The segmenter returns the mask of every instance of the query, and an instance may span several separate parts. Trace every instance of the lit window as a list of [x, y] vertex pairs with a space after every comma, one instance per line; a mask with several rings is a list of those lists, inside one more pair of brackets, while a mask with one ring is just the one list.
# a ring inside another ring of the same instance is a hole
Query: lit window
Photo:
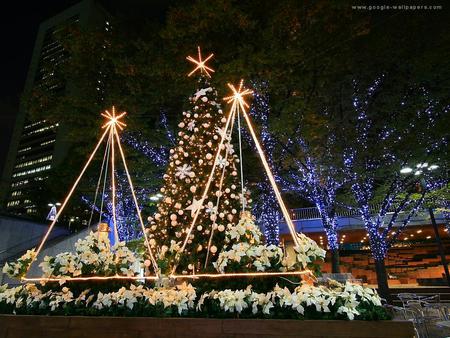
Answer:
[[44, 146], [55, 142], [55, 139], [53, 139], [51, 140], [40, 143], [42, 144], [39, 145]]
[[13, 177], [18, 177], [31, 174], [38, 172], [39, 172], [51, 169], [51, 165], [47, 165], [45, 166], [39, 167], [31, 169], [13, 174]]
[[58, 123], [47, 126], [43, 127], [42, 127], [38, 129], [30, 131], [31, 132], [26, 133], [27, 136], [43, 132], [48, 130], [53, 129], [59, 125]]
[[49, 161], [52, 159], [52, 155], [48, 155], [34, 160], [23, 162], [16, 165], [15, 168], [20, 168], [44, 162]]
[[22, 192], [21, 190], [16, 190], [18, 191], [13, 191], [11, 195], [12, 196], [19, 196], [23, 193]]
[[29, 180], [20, 180], [22, 181], [18, 181], [11, 184], [11, 186], [12, 188], [20, 186], [22, 186], [29, 183]]
[[25, 152], [32, 149], [31, 147], [24, 147], [26, 148], [22, 148], [18, 150], [18, 153]]
[[11, 207], [16, 206], [20, 204], [20, 201], [18, 200], [13, 200], [15, 201], [11, 201], [7, 203], [7, 207]]

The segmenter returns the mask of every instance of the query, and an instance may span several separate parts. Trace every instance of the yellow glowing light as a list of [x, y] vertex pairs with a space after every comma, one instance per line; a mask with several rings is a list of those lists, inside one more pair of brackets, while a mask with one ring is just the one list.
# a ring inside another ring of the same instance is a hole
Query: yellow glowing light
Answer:
[[114, 105], [112, 108], [112, 114], [107, 110], [103, 113], [100, 114], [109, 120], [101, 127], [105, 128], [109, 126], [118, 126], [120, 130], [124, 130], [122, 129], [127, 125], [121, 121], [120, 120], [122, 117], [126, 115], [126, 112], [122, 112], [122, 113], [116, 116], [115, 109]]
[[[284, 276], [297, 276], [306, 275], [314, 279], [315, 277], [311, 270], [304, 270], [302, 271], [274, 272], [256, 272], [234, 273], [212, 274], [203, 274], [181, 275], [174, 274], [168, 275], [168, 279], [193, 279], [208, 278], [215, 279], [233, 277], [247, 277]], [[63, 280], [67, 282], [74, 281], [105, 280], [158, 280], [159, 276], [122, 276], [116, 275], [114, 276], [94, 276], [88, 277], [50, 278], [22, 278], [22, 281], [27, 282], [59, 282]]]
[[[29, 264], [25, 275], [28, 274], [29, 270], [41, 251], [49, 235], [67, 204], [78, 184], [91, 162], [105, 138], [108, 134], [109, 140], [106, 148], [111, 147], [111, 151], [109, 160], [111, 169], [112, 210], [113, 218], [115, 240], [119, 241], [116, 218], [116, 197], [115, 174], [115, 143], [117, 143], [125, 170], [130, 188], [136, 208], [141, 226], [145, 237], [148, 250], [155, 272], [157, 278], [159, 271], [155, 260], [149, 245], [145, 229], [132, 182], [125, 159], [125, 156], [121, 145], [117, 127], [121, 130], [127, 125], [119, 120], [127, 113], [123, 112], [117, 116], [113, 105], [112, 112], [106, 111], [100, 114], [109, 120], [101, 127], [105, 130], [88, 159], [81, 172], [66, 197], [54, 219], [50, 225], [44, 237], [36, 250], [36, 258]], [[97, 277], [79, 277], [67, 280], [96, 280], [109, 279], [104, 277]], [[41, 278], [22, 278], [26, 281], [51, 281], [53, 280], [58, 281], [62, 278], [51, 279]], [[122, 276], [110, 276], [114, 279]]]
[[233, 84], [227, 83], [228, 87], [232, 90], [233, 94], [230, 96], [224, 98], [224, 100], [228, 103], [232, 103], [232, 107], [231, 109], [233, 110], [237, 108], [237, 104], [239, 104], [239, 106], [242, 111], [246, 111], [244, 109], [249, 107], [248, 103], [245, 101], [244, 96], [249, 95], [253, 93], [253, 91], [246, 89], [242, 90], [243, 88], [243, 80], [241, 80], [238, 89], [235, 88]]
[[[67, 204], [74, 191], [89, 165], [108, 132], [109, 132], [109, 126], [104, 132], [91, 154], [88, 159], [80, 174], [77, 178], [57, 213], [55, 217], [44, 236], [36, 251], [35, 257], [37, 258], [40, 252], [50, 233], [54, 227], [60, 216]], [[28, 273], [34, 260], [27, 267], [26, 275]]]
[[114, 135], [113, 135], [115, 130], [114, 125], [115, 127], [115, 123], [111, 123], [110, 126], [110, 130], [111, 152], [111, 156], [110, 160], [111, 166], [111, 179], [112, 201], [112, 209], [113, 227], [114, 233], [115, 243], [118, 243], [119, 241], [118, 231], [117, 227], [116, 208], [116, 195], [115, 172], [115, 148]]
[[[144, 236], [145, 241], [150, 257], [154, 269], [156, 274], [159, 274], [159, 269], [151, 249], [146, 231], [137, 199], [134, 189], [134, 187], [128, 168], [125, 158], [124, 152], [119, 139], [118, 133], [116, 131], [115, 135], [119, 149], [119, 150], [125, 170], [129, 185], [132, 193], [133, 199], [136, 209], [140, 223]], [[115, 127], [112, 128], [115, 130]]]
[[248, 128], [252, 137], [260, 157], [269, 180], [271, 184], [279, 205], [289, 229], [294, 242], [296, 246], [300, 246], [296, 231], [288, 210], [285, 205], [280, 192], [278, 188], [275, 180], [265, 156], [261, 146], [257, 138], [249, 117], [245, 110], [242, 110], [245, 119], [247, 123]]
[[211, 77], [210, 73], [208, 72], [214, 72], [214, 70], [206, 65], [206, 62], [212, 58], [214, 54], [210, 54], [206, 59], [202, 60], [201, 50], [199, 46], [198, 47], [198, 60], [197, 60], [190, 56], [186, 57], [187, 60], [195, 64], [196, 65], [195, 69], [191, 71], [188, 75], [189, 76], [193, 75], [199, 69], [201, 74], [204, 73], [209, 77]]

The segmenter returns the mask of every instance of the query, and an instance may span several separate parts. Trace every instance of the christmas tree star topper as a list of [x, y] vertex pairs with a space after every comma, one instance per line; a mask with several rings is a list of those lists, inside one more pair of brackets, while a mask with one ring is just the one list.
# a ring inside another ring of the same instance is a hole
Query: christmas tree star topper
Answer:
[[205, 63], [210, 59], [212, 58], [214, 54], [210, 54], [206, 59], [202, 60], [201, 50], [199, 46], [198, 47], [198, 60], [197, 60], [190, 56], [186, 57], [187, 60], [197, 65], [195, 69], [188, 74], [188, 76], [190, 76], [196, 72], [198, 70], [200, 70], [200, 74], [204, 72], [208, 77], [212, 77], [211, 76], [209, 72], [215, 72], [212, 68], [208, 67]]
[[103, 129], [111, 125], [111, 126], [116, 125], [121, 129], [122, 131], [125, 126], [127, 125], [119, 120], [122, 118], [125, 114], [126, 116], [126, 112], [122, 112], [122, 113], [116, 116], [115, 109], [114, 105], [112, 108], [112, 114], [107, 110], [103, 113], [100, 114], [109, 120], [102, 126], [102, 130]]
[[232, 84], [228, 83], [228, 87], [232, 90], [233, 94], [233, 95], [224, 98], [224, 100], [228, 103], [232, 103], [233, 108], [234, 106], [235, 108], [238, 103], [242, 111], [245, 111], [246, 106], [248, 108], [249, 106], [246, 101], [245, 102], [244, 96], [251, 94], [253, 94], [253, 91], [248, 89], [243, 89], [243, 79], [239, 82], [239, 86], [237, 90]]

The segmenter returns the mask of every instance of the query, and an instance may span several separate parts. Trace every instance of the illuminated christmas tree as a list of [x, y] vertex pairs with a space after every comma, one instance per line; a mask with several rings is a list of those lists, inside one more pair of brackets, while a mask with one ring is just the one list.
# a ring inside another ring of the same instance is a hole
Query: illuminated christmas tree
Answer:
[[[169, 163], [161, 192], [163, 196], [154, 217], [150, 222], [148, 233], [153, 247], [158, 251], [160, 267], [163, 273], [176, 264], [178, 272], [186, 272], [190, 273], [204, 269], [208, 262], [214, 261], [223, 244], [225, 237], [225, 230], [238, 222], [241, 209], [240, 203], [241, 193], [238, 172], [238, 159], [231, 143], [229, 132], [222, 147], [222, 155], [216, 156], [222, 136], [225, 132], [226, 119], [218, 98], [216, 90], [210, 85], [208, 78], [213, 70], [204, 64], [212, 55], [202, 61], [199, 48], [199, 59], [187, 58], [198, 66], [189, 75], [199, 70], [198, 88], [189, 100], [189, 107], [183, 114], [182, 120], [178, 125], [179, 129], [175, 146], [170, 151]], [[190, 234], [179, 262], [175, 264], [175, 257], [183, 245], [190, 226], [195, 223], [195, 228]], [[202, 197], [215, 163], [215, 167], [208, 192], [204, 198]]]

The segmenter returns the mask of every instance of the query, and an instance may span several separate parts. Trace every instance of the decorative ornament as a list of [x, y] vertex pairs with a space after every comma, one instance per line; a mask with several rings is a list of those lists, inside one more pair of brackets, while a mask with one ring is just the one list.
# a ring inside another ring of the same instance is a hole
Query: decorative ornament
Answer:
[[192, 201], [191, 205], [184, 209], [186, 210], [190, 210], [191, 212], [191, 217], [194, 217], [195, 213], [196, 215], [197, 210], [205, 208], [203, 206], [203, 200], [201, 199], [197, 200], [196, 201], [195, 196]]
[[195, 127], [195, 123], [196, 122], [192, 121], [188, 123], [187, 128], [189, 131], [193, 131]]
[[197, 60], [190, 56], [186, 57], [187, 60], [197, 65], [194, 70], [189, 73], [188, 76], [190, 76], [196, 72], [199, 69], [201, 74], [204, 73], [209, 77], [211, 77], [212, 76], [208, 73], [210, 72], [214, 72], [214, 70], [206, 65], [205, 63], [214, 56], [211, 53], [206, 59], [202, 60], [201, 50], [199, 46], [198, 47], [198, 60]]
[[[198, 100], [201, 96], [203, 102], [203, 97], [207, 97], [206, 96], [208, 92], [212, 92], [212, 88], [210, 87], [206, 88], [204, 88], [199, 90], [195, 93], [193, 98], [194, 102]], [[204, 102], [206, 102], [205, 100]]]
[[176, 171], [175, 176], [179, 178], [179, 179], [183, 179], [186, 177], [190, 176], [192, 167], [187, 165], [188, 164], [183, 164], [185, 165], [176, 168]]

